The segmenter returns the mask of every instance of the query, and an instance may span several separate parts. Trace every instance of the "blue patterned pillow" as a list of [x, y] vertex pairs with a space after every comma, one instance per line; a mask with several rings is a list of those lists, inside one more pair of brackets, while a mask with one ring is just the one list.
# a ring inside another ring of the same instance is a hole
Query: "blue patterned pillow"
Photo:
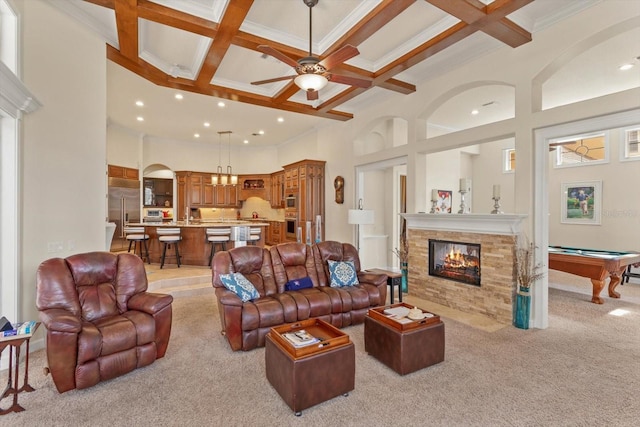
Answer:
[[353, 261], [336, 261], [328, 260], [330, 276], [330, 287], [341, 287], [358, 285], [359, 283], [355, 266]]
[[231, 274], [224, 274], [220, 275], [220, 280], [227, 289], [235, 293], [244, 302], [261, 297], [259, 293], [252, 283], [243, 275], [240, 273], [233, 273]]

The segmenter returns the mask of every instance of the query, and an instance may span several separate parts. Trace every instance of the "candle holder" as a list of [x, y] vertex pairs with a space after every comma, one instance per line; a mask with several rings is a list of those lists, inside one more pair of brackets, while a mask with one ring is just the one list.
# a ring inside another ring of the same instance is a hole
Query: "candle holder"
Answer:
[[492, 198], [494, 201], [494, 210], [490, 212], [492, 213], [490, 214], [502, 214], [505, 213], [500, 210], [500, 205], [499, 200], [500, 202], [500, 197], [492, 197]]
[[429, 213], [432, 214], [434, 214], [436, 212], [437, 200], [431, 200], [431, 209]]
[[464, 214], [466, 213], [465, 196], [465, 194], [468, 192], [465, 190], [459, 190], [459, 192], [461, 195], [461, 200], [460, 209], [458, 212], [458, 214]]

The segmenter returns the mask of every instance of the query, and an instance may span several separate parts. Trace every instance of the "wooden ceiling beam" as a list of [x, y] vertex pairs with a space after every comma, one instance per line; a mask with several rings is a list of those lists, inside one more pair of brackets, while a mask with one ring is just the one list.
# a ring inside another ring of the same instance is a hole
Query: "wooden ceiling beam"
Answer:
[[495, 38], [512, 47], [517, 47], [532, 40], [531, 34], [527, 31], [505, 17], [535, 0], [497, 0], [490, 4], [486, 5], [478, 0], [424, 0], [429, 3], [475, 28]]
[[196, 86], [193, 81], [181, 78], [173, 78], [145, 61], [141, 60], [132, 60], [122, 55], [120, 51], [107, 44], [107, 58], [117, 64], [159, 86], [182, 90], [255, 105], [298, 113], [335, 120], [344, 121], [352, 119], [353, 115], [349, 113], [328, 109], [322, 111], [315, 109], [309, 105], [287, 101], [275, 104], [270, 97], [214, 85], [207, 85], [206, 87]]
[[147, 20], [210, 38], [214, 38], [218, 30], [218, 24], [212, 21], [202, 18], [146, 0], [138, 0], [138, 16], [143, 19]]
[[234, 37], [237, 33], [247, 14], [253, 3], [253, 0], [237, 0], [229, 2], [218, 28], [218, 31], [209, 49], [196, 81], [196, 85], [203, 86], [209, 84], [218, 69], [228, 50]]
[[362, 19], [357, 23], [327, 49], [323, 54], [325, 56], [345, 45], [349, 44], [357, 47], [378, 31], [415, 2], [417, 0], [384, 0]]
[[126, 58], [138, 58], [138, 27], [137, 4], [137, 0], [115, 0], [114, 8], [115, 12], [118, 37], [120, 51]]

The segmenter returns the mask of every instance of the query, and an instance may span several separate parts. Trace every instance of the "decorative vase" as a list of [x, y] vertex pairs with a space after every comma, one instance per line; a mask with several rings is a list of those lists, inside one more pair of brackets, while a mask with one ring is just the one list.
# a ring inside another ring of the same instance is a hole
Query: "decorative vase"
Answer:
[[404, 293], [408, 292], [408, 263], [406, 262], [402, 262], [401, 265], [402, 280], [401, 285], [401, 291]]
[[516, 298], [514, 318], [514, 326], [521, 329], [529, 329], [530, 308], [531, 300], [531, 296], [529, 291], [521, 289], [516, 293]]

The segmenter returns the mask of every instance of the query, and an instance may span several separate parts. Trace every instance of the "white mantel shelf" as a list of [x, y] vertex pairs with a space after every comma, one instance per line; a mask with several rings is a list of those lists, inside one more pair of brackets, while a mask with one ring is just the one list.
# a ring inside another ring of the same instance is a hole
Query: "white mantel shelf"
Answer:
[[518, 214], [423, 214], [400, 214], [406, 219], [408, 228], [477, 233], [508, 235], [515, 235], [521, 232], [522, 226], [522, 221], [529, 215]]

